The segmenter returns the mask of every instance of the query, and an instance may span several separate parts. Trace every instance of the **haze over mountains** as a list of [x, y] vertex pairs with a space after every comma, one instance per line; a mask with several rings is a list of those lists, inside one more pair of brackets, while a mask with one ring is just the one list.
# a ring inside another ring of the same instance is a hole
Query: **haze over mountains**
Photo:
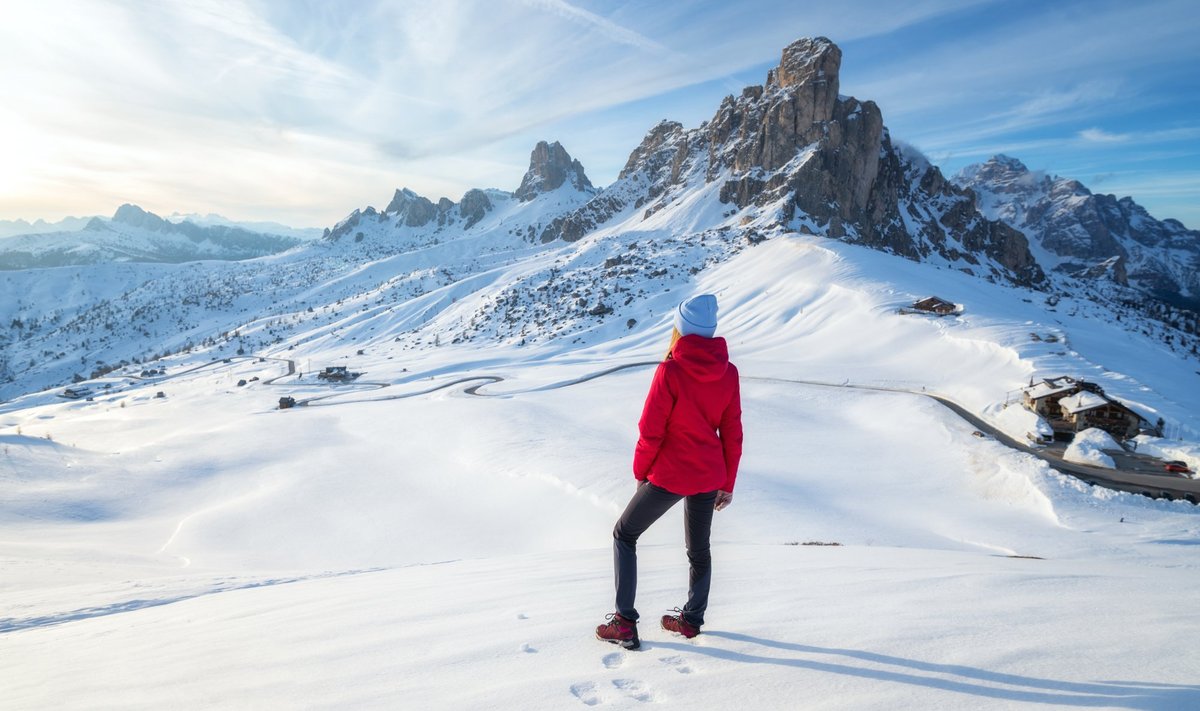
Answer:
[[171, 222], [131, 204], [120, 206], [111, 219], [92, 217], [78, 230], [52, 231], [12, 236], [0, 241], [0, 270], [18, 270], [121, 262], [178, 263], [205, 259], [235, 261], [273, 254], [297, 246], [302, 240], [289, 236], [251, 231], [231, 224], [200, 225], [190, 221]]
[[48, 222], [40, 218], [35, 219], [32, 223], [22, 219], [12, 220], [0, 220], [0, 239], [16, 235], [37, 234], [52, 232], [76, 231], [84, 228], [92, 217], [66, 217], [54, 222]]

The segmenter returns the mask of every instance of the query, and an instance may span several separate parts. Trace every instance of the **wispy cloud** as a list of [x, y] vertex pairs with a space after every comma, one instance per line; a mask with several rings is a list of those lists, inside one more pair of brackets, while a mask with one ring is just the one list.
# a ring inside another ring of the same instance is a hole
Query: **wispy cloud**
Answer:
[[1094, 127], [1080, 131], [1078, 136], [1085, 141], [1096, 143], [1121, 143], [1129, 140], [1129, 134], [1115, 134]]
[[524, 0], [524, 4], [533, 8], [547, 11], [573, 21], [581, 23], [595, 30], [613, 42], [653, 53], [665, 55], [673, 53], [667, 47], [633, 30], [615, 23], [604, 17], [570, 4], [564, 0]]
[[740, 91], [745, 71], [778, 60], [780, 48], [800, 36], [827, 35], [844, 46], [843, 91], [879, 101], [893, 134], [933, 154], [957, 155], [993, 147], [1042, 151], [1073, 143], [1112, 151], [1179, 127], [1130, 125], [1108, 120], [1113, 107], [1168, 101], [1144, 80], [1173, 70], [1186, 89], [1187, 73], [1156, 54], [1163, 47], [1185, 48], [1197, 24], [1164, 19], [1186, 6], [1169, 1], [1129, 7], [1115, 3], [1090, 4], [1086, 13], [1053, 8], [990, 27], [972, 13], [1002, 14], [1003, 6], [990, 2], [850, 2], [828, 7], [754, 0], [600, 5], [553, 0], [498, 3], [481, 0], [365, 0], [348, 4], [312, 0], [193, 0], [184, 4], [47, 0], [7, 5], [0, 33], [0, 94], [10, 98], [0, 111], [0, 217], [49, 217], [70, 212], [109, 212], [118, 201], [133, 200], [151, 208], [287, 218], [269, 211], [282, 208], [310, 224], [328, 224], [363, 202], [379, 202], [400, 185], [452, 199], [474, 186], [515, 187], [536, 139], [560, 137], [600, 184], [611, 180], [645, 130], [662, 117], [697, 123], [714, 112], [721, 94]]

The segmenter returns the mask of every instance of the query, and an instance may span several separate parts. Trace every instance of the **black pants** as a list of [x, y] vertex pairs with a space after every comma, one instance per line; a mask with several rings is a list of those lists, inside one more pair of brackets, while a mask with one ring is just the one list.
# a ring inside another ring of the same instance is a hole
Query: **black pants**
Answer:
[[683, 616], [690, 623], [699, 626], [703, 624], [708, 601], [711, 577], [710, 531], [717, 491], [685, 497], [648, 483], [639, 487], [614, 528], [614, 559], [617, 612], [628, 619], [637, 620], [639, 616], [634, 605], [637, 585], [637, 565], [636, 544], [639, 536], [681, 499], [687, 498], [684, 523], [685, 539], [690, 566], [688, 599], [683, 609]]

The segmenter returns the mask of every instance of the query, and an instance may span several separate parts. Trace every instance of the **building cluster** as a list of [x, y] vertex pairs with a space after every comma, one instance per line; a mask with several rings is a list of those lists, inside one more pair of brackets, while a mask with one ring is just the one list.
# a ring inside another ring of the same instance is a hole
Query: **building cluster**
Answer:
[[1053, 429], [1056, 439], [1071, 439], [1076, 432], [1091, 428], [1104, 430], [1119, 440], [1129, 439], [1141, 433], [1148, 433], [1161, 436], [1161, 424], [1153, 425], [1145, 418], [1124, 404], [1108, 396], [1099, 385], [1067, 376], [1060, 376], [1030, 383], [1029, 387], [1024, 390], [1023, 403], [1025, 407], [1043, 417]]

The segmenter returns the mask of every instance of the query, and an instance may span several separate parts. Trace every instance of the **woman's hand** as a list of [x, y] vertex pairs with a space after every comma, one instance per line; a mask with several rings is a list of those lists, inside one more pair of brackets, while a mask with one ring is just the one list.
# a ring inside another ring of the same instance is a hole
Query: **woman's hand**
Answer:
[[728, 506], [733, 501], [733, 493], [722, 490], [719, 490], [714, 504], [714, 509], [718, 511], [722, 510]]

